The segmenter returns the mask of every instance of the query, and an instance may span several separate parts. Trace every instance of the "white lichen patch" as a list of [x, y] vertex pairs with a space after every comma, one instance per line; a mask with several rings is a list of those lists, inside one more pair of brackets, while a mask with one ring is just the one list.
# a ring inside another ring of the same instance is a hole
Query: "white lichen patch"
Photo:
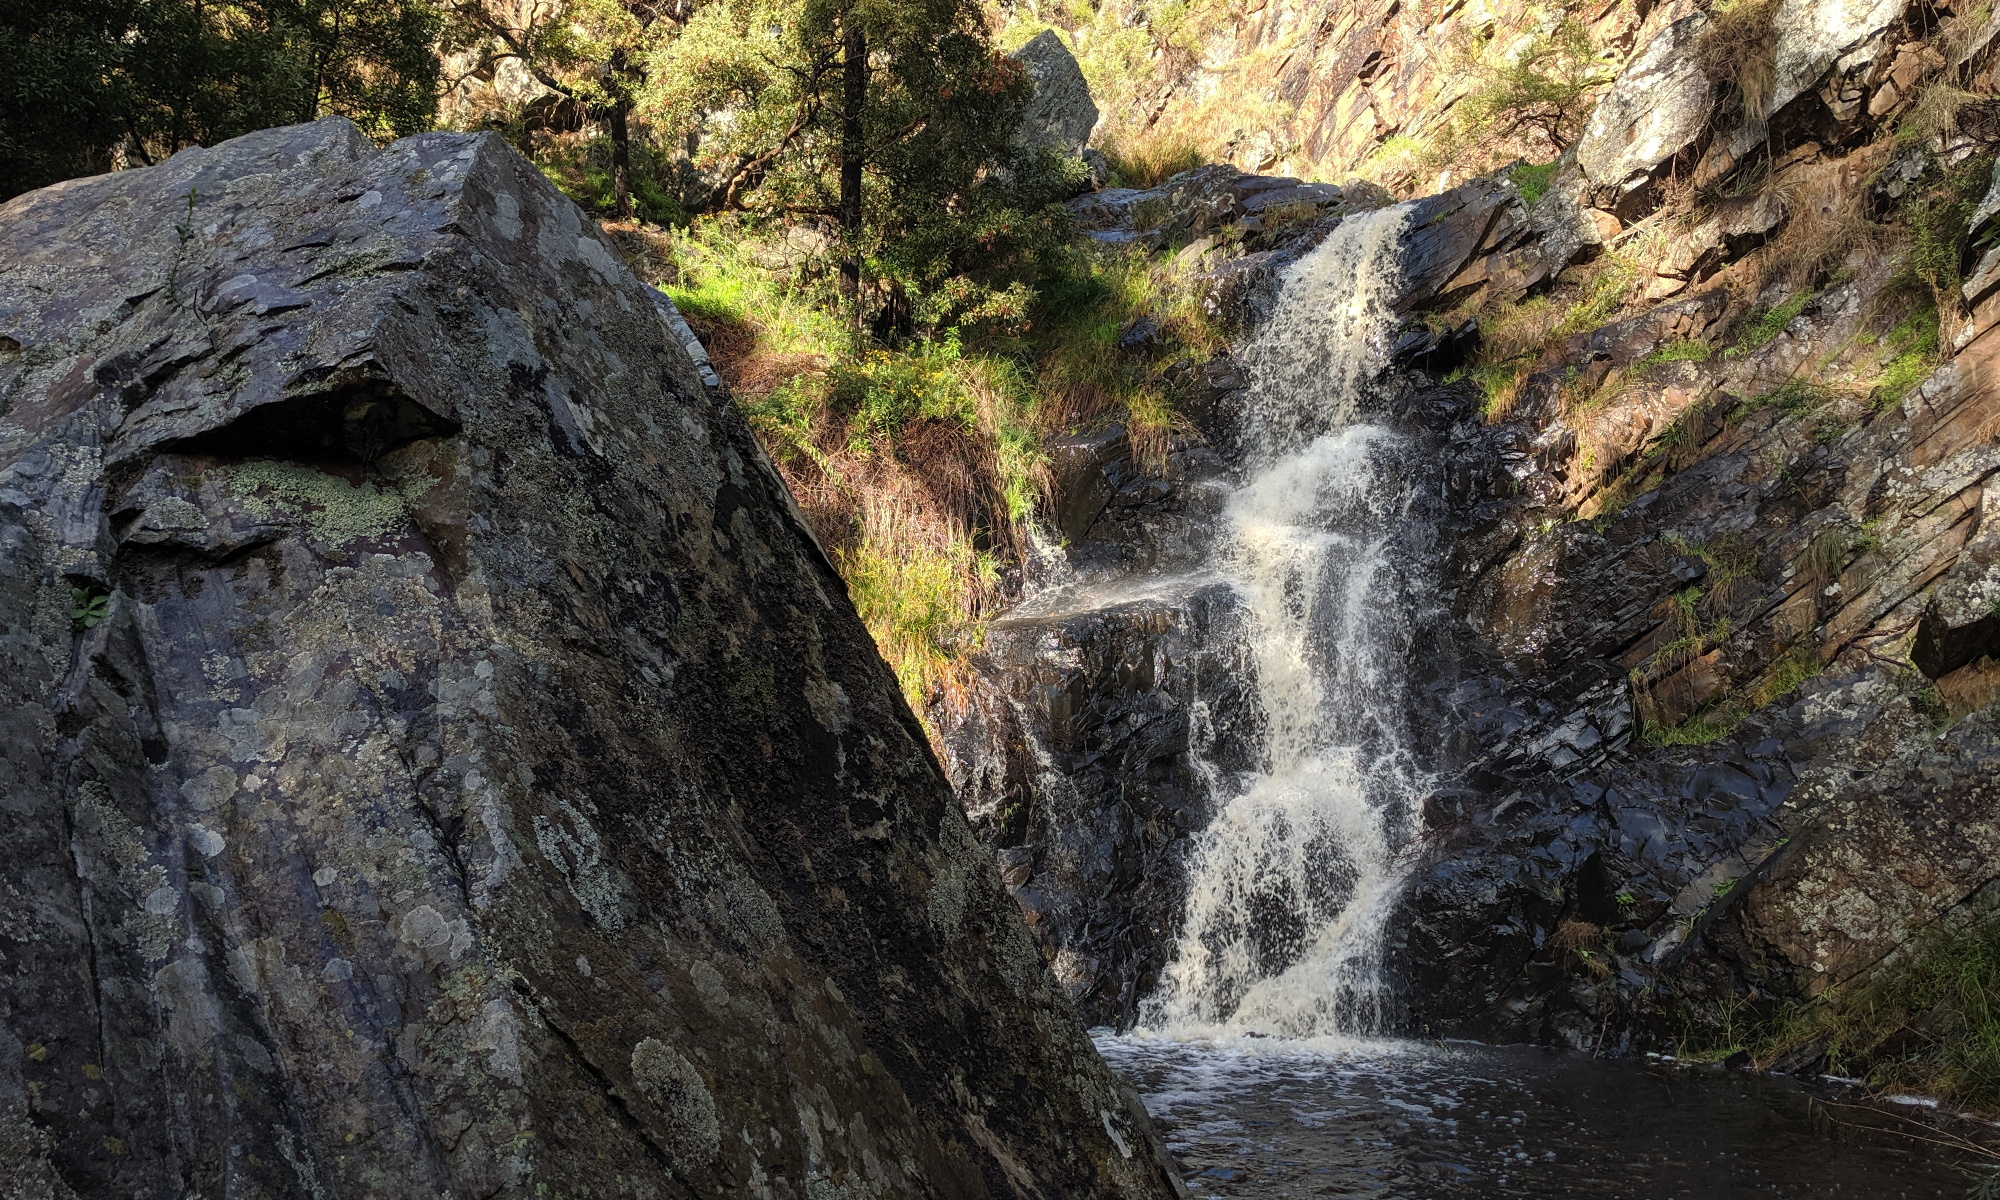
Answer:
[[604, 860], [599, 835], [593, 824], [576, 808], [560, 798], [554, 798], [566, 820], [539, 813], [532, 818], [536, 842], [544, 857], [556, 868], [581, 907], [605, 930], [614, 932], [625, 926], [625, 889], [611, 867]]
[[634, 1048], [629, 1065], [636, 1088], [661, 1130], [676, 1174], [685, 1176], [713, 1161], [720, 1149], [720, 1134], [714, 1099], [695, 1067], [678, 1049], [655, 1037], [642, 1039]]
[[290, 519], [302, 523], [311, 538], [332, 547], [386, 534], [407, 520], [407, 503], [402, 491], [369, 483], [355, 484], [332, 474], [291, 463], [262, 460], [221, 468], [217, 474], [250, 512], [262, 519]]

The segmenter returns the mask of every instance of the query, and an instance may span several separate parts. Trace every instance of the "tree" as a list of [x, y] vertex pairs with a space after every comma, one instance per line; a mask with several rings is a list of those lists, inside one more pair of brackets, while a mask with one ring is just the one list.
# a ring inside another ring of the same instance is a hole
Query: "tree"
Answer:
[[129, 102], [127, 86], [118, 71], [125, 49], [119, 39], [132, 25], [135, 7], [131, 0], [11, 0], [0, 12], [0, 86], [0, 199], [69, 177], [110, 169], [110, 148], [125, 132], [122, 116]]
[[80, 173], [110, 169], [117, 152], [145, 164], [190, 145], [209, 144], [259, 128], [314, 119], [329, 112], [347, 115], [378, 138], [429, 128], [437, 105], [439, 67], [435, 48], [440, 16], [427, 0], [221, 0], [13, 0], [0, 17], [0, 115], [0, 193], [10, 195]]
[[1012, 138], [1032, 86], [1021, 64], [994, 51], [974, 0], [713, 0], [654, 50], [642, 110], [683, 145], [710, 185], [707, 207], [756, 209], [771, 215], [826, 219], [839, 236], [841, 291], [857, 299], [870, 268], [930, 322], [1007, 308], [1008, 286], [971, 276], [1058, 240], [1067, 220], [1058, 202], [1077, 180], [1058, 155], [1018, 149]]
[[1585, 27], [1567, 16], [1549, 32], [1535, 33], [1505, 47], [1489, 46], [1471, 64], [1472, 89], [1458, 104], [1457, 122], [1465, 138], [1478, 145], [1507, 145], [1540, 139], [1558, 156], [1577, 138], [1591, 107], [1595, 90], [1609, 81], [1611, 73], [1597, 57]]
[[516, 59], [547, 89], [582, 104], [595, 118], [604, 122], [611, 147], [615, 214], [624, 219], [632, 216], [631, 115], [638, 95], [645, 86], [645, 68], [651, 41], [661, 29], [675, 27], [689, 12], [693, 0], [567, 0], [545, 9], [528, 8], [517, 22], [496, 9], [490, 0], [454, 0], [451, 11], [458, 30], [455, 43], [476, 50], [473, 70], [483, 70], [504, 59]]

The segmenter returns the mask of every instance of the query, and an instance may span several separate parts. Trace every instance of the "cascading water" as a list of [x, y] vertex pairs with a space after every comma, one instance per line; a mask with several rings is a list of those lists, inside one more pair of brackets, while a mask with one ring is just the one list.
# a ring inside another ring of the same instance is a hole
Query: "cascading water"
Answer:
[[1404, 663], [1421, 585], [1408, 569], [1421, 529], [1407, 518], [1411, 476], [1396, 466], [1397, 434], [1358, 419], [1362, 401], [1386, 365], [1400, 239], [1410, 210], [1402, 205], [1350, 218], [1288, 271], [1270, 317], [1241, 356], [1250, 380], [1250, 451], [1242, 483], [1227, 501], [1228, 540], [1217, 565], [1246, 608], [1261, 711], [1259, 767], [1234, 779], [1216, 774], [1217, 812], [1191, 857], [1184, 923], [1176, 952], [1144, 1023], [1166, 1034], [1259, 1031], [1293, 1037], [1379, 1030], [1386, 996], [1381, 977], [1380, 928], [1397, 880], [1395, 861], [1422, 785], [1404, 714]]

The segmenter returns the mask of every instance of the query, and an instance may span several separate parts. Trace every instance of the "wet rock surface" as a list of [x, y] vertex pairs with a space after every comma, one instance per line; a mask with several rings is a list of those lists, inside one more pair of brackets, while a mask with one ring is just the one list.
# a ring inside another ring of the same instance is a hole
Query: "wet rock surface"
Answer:
[[628, 1195], [1167, 1196], [1176, 1189], [1142, 1113], [1097, 1057], [957, 807], [893, 681], [747, 428], [686, 352], [685, 330], [594, 227], [496, 136], [422, 135], [378, 151], [347, 122], [330, 120], [182, 153], [160, 167], [65, 183], [0, 207], [0, 804], [0, 1184], [36, 1196]]

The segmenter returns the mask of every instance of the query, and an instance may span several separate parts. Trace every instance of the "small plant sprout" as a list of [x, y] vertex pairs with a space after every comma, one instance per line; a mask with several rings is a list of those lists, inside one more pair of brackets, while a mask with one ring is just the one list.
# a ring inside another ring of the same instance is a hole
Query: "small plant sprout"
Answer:
[[74, 629], [81, 631], [87, 630], [102, 622], [108, 614], [109, 595], [103, 592], [81, 587], [71, 587], [72, 607], [72, 621]]

